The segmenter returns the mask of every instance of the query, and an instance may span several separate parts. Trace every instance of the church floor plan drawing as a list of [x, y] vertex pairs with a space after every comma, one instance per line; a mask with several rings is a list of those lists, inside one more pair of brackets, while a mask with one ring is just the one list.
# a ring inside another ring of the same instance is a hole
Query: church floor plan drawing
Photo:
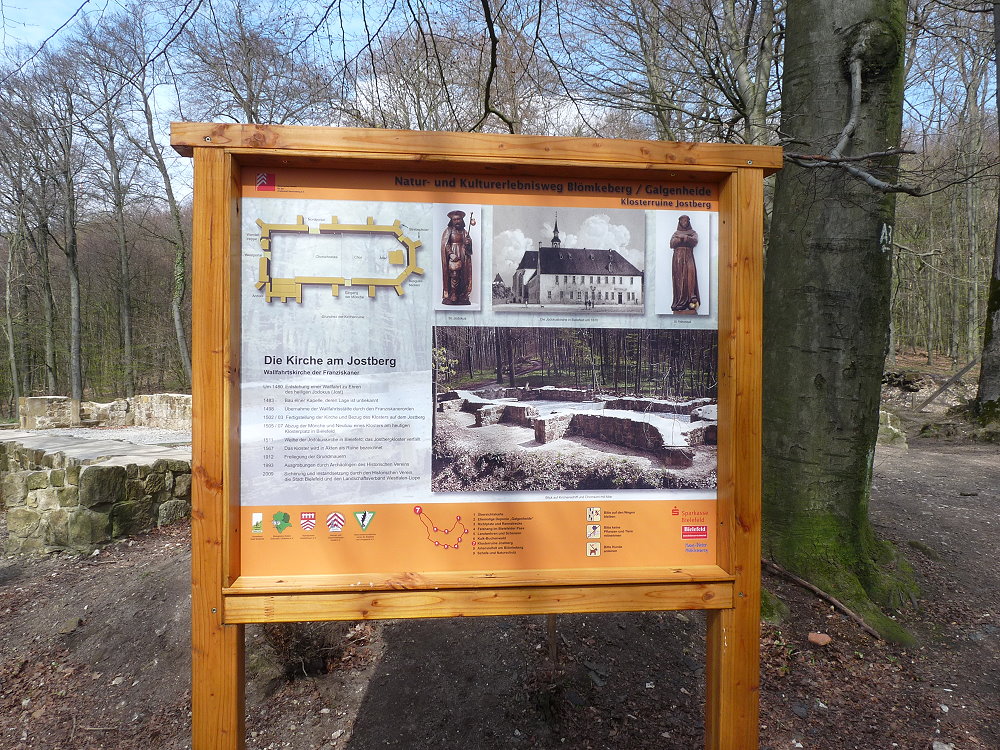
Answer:
[[[259, 262], [259, 272], [255, 288], [263, 290], [266, 302], [277, 299], [284, 303], [291, 299], [301, 304], [303, 285], [329, 286], [333, 297], [339, 297], [341, 287], [366, 287], [368, 296], [375, 297], [378, 287], [390, 287], [401, 297], [404, 293], [403, 284], [411, 274], [423, 275], [424, 271], [417, 263], [417, 251], [423, 242], [407, 237], [398, 218], [391, 224], [377, 224], [374, 218], [369, 216], [365, 224], [340, 223], [335, 215], [329, 222], [312, 225], [306, 222], [303, 216], [297, 216], [294, 224], [269, 223], [257, 218], [256, 223], [260, 229], [260, 245], [263, 252]], [[316, 259], [325, 259], [333, 264], [340, 263], [339, 275], [300, 275], [278, 278], [272, 276], [273, 242], [279, 238], [307, 237], [306, 236], [351, 238], [363, 240], [358, 246], [342, 252], [316, 253]], [[393, 276], [345, 276], [343, 268], [363, 264], [371, 253], [383, 253], [390, 271], [399, 268], [399, 273]], [[366, 240], [389, 240], [388, 247], [380, 243], [373, 249]]]

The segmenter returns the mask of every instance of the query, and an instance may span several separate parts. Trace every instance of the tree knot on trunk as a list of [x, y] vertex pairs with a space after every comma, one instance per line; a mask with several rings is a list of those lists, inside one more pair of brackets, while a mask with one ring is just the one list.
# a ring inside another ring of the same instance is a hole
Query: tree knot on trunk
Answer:
[[856, 61], [860, 62], [864, 79], [870, 81], [895, 75], [898, 62], [903, 52], [903, 36], [902, 31], [886, 20], [876, 19], [862, 22], [854, 26], [848, 34], [848, 43], [843, 69], [846, 76], [851, 77], [851, 66]]

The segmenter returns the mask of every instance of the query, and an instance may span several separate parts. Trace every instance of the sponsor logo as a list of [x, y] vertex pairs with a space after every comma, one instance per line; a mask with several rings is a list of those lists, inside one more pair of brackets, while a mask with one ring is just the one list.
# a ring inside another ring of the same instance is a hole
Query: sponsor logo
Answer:
[[280, 511], [274, 513], [272, 517], [272, 524], [278, 533], [281, 533], [291, 526], [291, 518], [288, 512]]
[[263, 534], [263, 513], [255, 512], [251, 514], [251, 533], [256, 534]]
[[373, 519], [375, 514], [375, 511], [364, 510], [366, 511], [358, 511], [353, 514], [361, 529], [363, 531], [367, 530]]
[[708, 526], [704, 525], [682, 525], [682, 539], [708, 539]]
[[312, 512], [302, 512], [300, 515], [300, 522], [301, 528], [305, 531], [310, 531], [314, 530], [316, 523], [316, 513]]
[[256, 191], [275, 191], [276, 187], [276, 177], [274, 173], [257, 173], [256, 178]]
[[326, 518], [326, 523], [328, 530], [332, 533], [341, 532], [346, 522], [344, 515], [338, 512], [332, 512]]
[[673, 516], [677, 516], [681, 513], [678, 507], [674, 506], [671, 511], [671, 515]]

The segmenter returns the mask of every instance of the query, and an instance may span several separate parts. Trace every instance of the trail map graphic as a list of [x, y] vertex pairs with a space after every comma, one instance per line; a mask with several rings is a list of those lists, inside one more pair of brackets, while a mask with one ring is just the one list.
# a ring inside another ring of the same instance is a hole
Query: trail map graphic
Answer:
[[441, 528], [434, 524], [433, 520], [427, 515], [422, 506], [414, 506], [414, 512], [424, 525], [427, 536], [427, 540], [436, 546], [446, 550], [459, 548], [465, 536], [469, 534], [469, 529], [461, 522], [461, 516], [455, 516], [455, 523], [449, 528]]
[[[330, 222], [312, 226], [306, 223], [303, 216], [297, 216], [295, 224], [271, 224], [257, 218], [256, 223], [260, 229], [260, 243], [263, 254], [259, 262], [259, 272], [255, 288], [263, 289], [266, 302], [278, 299], [283, 303], [291, 299], [302, 303], [302, 285], [316, 285], [329, 286], [334, 297], [339, 297], [341, 287], [350, 286], [365, 287], [369, 297], [375, 297], [378, 287], [391, 287], [399, 297], [404, 294], [403, 284], [411, 274], [423, 275], [424, 270], [417, 265], [417, 251], [423, 244], [406, 236], [398, 219], [391, 224], [377, 224], [374, 218], [369, 216], [365, 224], [341, 224], [335, 215]], [[362, 276], [294, 276], [290, 278], [272, 278], [271, 271], [273, 256], [272, 241], [278, 235], [300, 236], [305, 235], [368, 238], [381, 236], [393, 239], [399, 247], [387, 251], [388, 266], [402, 268], [396, 276], [381, 278]]]

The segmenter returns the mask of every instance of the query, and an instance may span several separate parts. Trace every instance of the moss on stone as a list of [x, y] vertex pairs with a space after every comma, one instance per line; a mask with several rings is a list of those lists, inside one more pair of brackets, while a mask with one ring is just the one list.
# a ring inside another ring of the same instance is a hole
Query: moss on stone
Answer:
[[789, 610], [786, 604], [779, 598], [765, 588], [761, 588], [761, 615], [762, 619], [769, 623], [778, 624], [787, 616]]

